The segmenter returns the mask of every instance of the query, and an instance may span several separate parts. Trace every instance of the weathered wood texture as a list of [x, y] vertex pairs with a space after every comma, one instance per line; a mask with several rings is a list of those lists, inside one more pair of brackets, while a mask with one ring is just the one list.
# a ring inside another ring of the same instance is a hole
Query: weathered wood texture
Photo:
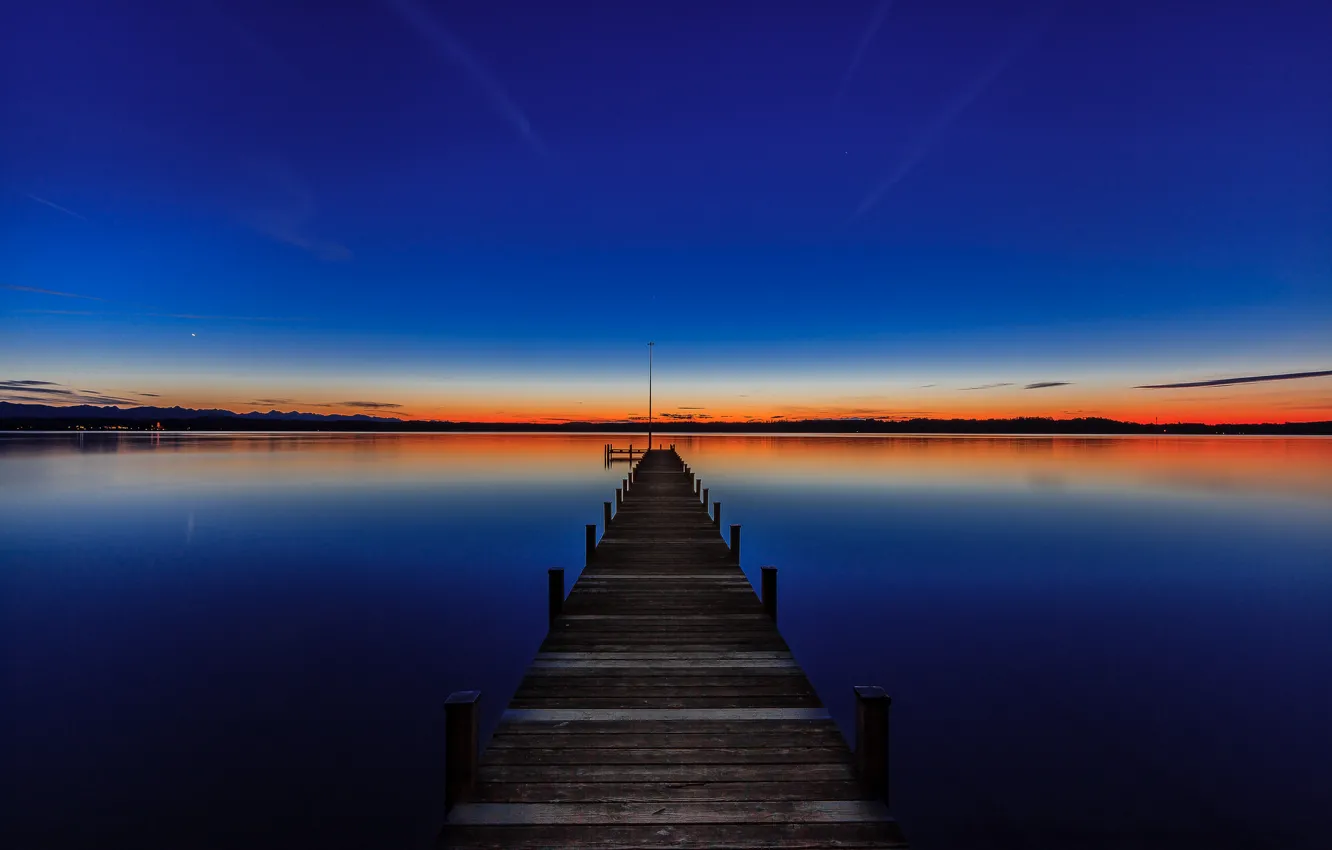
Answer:
[[674, 450], [653, 450], [638, 463], [617, 511], [559, 612], [482, 758], [474, 786], [453, 806], [441, 837], [444, 846], [486, 848], [588, 847], [615, 848], [905, 847], [903, 836], [881, 799], [858, 778], [851, 752], [728, 548], [685, 466]]

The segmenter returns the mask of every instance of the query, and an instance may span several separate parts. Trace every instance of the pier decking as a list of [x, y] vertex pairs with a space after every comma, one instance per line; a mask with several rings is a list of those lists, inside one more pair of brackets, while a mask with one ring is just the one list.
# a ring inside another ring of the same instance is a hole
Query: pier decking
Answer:
[[503, 848], [590, 847], [730, 848], [905, 847], [905, 842], [886, 805], [887, 699], [877, 688], [856, 689], [858, 750], [854, 756], [776, 628], [776, 571], [765, 569], [762, 601], [738, 567], [739, 526], [731, 531], [732, 548], [722, 541], [719, 504], [711, 517], [698, 484], [674, 450], [653, 450], [638, 463], [599, 544], [590, 526], [588, 565], [565, 600], [562, 571], [552, 571], [551, 628], [478, 764], [475, 760], [475, 695], [468, 691], [449, 698], [447, 819], [440, 841], [448, 847]]

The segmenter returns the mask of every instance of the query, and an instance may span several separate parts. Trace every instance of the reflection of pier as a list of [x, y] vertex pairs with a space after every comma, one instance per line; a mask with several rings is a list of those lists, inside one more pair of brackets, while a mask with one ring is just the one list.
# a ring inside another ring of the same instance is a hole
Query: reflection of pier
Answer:
[[709, 494], [673, 448], [645, 452], [604, 509], [600, 542], [596, 525], [586, 525], [586, 566], [566, 599], [564, 569], [549, 570], [549, 631], [483, 755], [478, 752], [476, 691], [456, 692], [446, 702], [445, 846], [498, 848], [593, 847], [902, 847], [906, 844], [888, 809], [888, 698], [879, 687], [856, 687], [855, 753], [847, 745], [777, 629], [777, 569], [763, 566], [760, 596], [739, 569], [740, 525], [730, 525], [728, 547], [721, 537], [721, 503], [709, 504]]

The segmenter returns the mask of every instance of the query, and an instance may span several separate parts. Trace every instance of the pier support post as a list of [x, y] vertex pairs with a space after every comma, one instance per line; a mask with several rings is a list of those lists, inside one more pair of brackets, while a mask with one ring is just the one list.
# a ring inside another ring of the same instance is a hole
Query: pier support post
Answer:
[[713, 520], [714, 526], [720, 530], [721, 526], [721, 503], [718, 501], [713, 504]]
[[629, 481], [627, 477], [622, 480], [622, 488], [626, 495], [629, 490]]
[[608, 532], [612, 519], [612, 504], [609, 500], [603, 503], [603, 512], [604, 528], [603, 533]]
[[855, 763], [859, 777], [868, 792], [885, 801], [889, 802], [889, 710], [892, 699], [878, 686], [855, 686], [856, 702]]
[[586, 539], [586, 563], [590, 564], [594, 557], [596, 545], [596, 524], [587, 524], [585, 537]]
[[549, 626], [552, 627], [562, 610], [562, 605], [564, 597], [564, 568], [549, 568], [548, 573], [548, 594]]
[[445, 812], [451, 811], [455, 803], [471, 794], [476, 780], [478, 760], [478, 704], [481, 691], [460, 691], [450, 694], [445, 703]]
[[701, 480], [694, 477], [691, 472], [691, 479], [693, 480], [694, 490], [694, 494], [696, 498], [700, 496], [701, 492]]
[[623, 489], [617, 488], [615, 492], [615, 508], [617, 516], [622, 509], [623, 503]]
[[709, 488], [701, 488], [701, 493], [702, 503], [706, 511], [709, 506]]
[[741, 525], [733, 523], [730, 527], [730, 550], [731, 558], [738, 563], [740, 559], [740, 539]]
[[761, 566], [761, 598], [765, 612], [775, 624], [777, 620], [777, 567], [769, 565]]

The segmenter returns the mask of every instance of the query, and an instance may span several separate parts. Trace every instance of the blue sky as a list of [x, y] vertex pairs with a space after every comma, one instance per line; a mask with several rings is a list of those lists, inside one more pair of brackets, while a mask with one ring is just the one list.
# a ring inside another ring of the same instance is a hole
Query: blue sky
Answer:
[[[146, 391], [184, 403], [239, 407], [256, 398], [360, 398], [376, 387], [420, 415], [570, 415], [581, 399], [608, 415], [630, 412], [645, 341], [656, 339], [668, 388], [718, 387], [702, 401], [718, 416], [751, 415], [743, 388], [763, 386], [764, 412], [920, 408], [906, 389], [936, 383], [930, 411], [1141, 414], [1137, 384], [1332, 368], [1332, 60], [1324, 47], [1332, 16], [1325, 3], [1125, 2], [1093, 8], [1044, 0], [636, 4], [382, 0], [338, 3], [53, 1], [19, 9], [3, 63], [9, 86], [0, 151], [0, 338], [1, 379], [93, 383], [102, 393]], [[1225, 419], [1332, 405], [1332, 380], [1317, 378], [1249, 388], [1232, 402], [1194, 390], [1152, 405]], [[1066, 381], [1059, 394], [973, 401], [975, 384]]]

